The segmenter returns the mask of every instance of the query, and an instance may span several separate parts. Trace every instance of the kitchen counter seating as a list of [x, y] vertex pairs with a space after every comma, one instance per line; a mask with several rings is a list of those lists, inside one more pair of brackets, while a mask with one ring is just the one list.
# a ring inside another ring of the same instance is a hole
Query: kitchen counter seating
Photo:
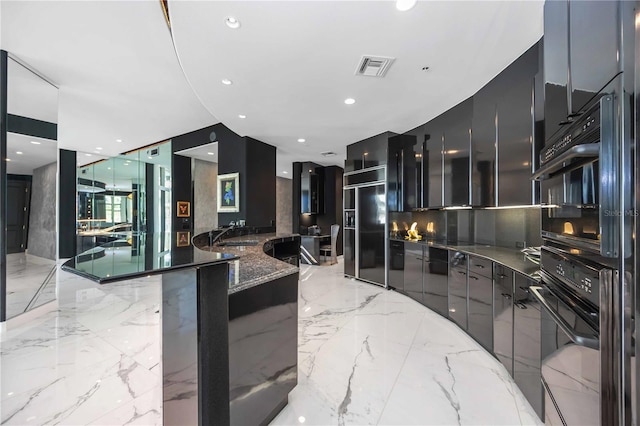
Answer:
[[241, 246], [201, 246], [172, 247], [168, 252], [157, 253], [158, 242], [172, 236], [138, 235], [94, 248], [71, 259], [63, 265], [63, 269], [102, 284], [155, 274], [162, 274], [162, 305], [161, 309], [163, 397], [163, 425], [233, 424], [267, 424], [287, 404], [289, 392], [297, 385], [297, 316], [299, 235], [278, 235], [271, 233], [230, 238], [224, 241], [250, 244]]

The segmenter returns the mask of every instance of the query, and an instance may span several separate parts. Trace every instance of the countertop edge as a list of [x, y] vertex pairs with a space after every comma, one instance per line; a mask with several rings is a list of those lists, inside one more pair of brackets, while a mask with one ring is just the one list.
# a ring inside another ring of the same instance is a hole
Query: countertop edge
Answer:
[[[530, 272], [524, 271], [521, 267], [511, 264], [507, 264], [500, 260], [469, 248], [472, 244], [462, 244], [458, 245], [454, 244], [447, 244], [439, 242], [421, 240], [417, 241], [395, 238], [390, 238], [389, 240], [398, 242], [419, 244], [421, 245], [449, 250], [453, 250], [480, 257], [499, 264], [511, 269], [515, 272], [525, 276], [529, 279], [536, 281], [540, 281], [539, 277], [534, 275]], [[517, 255], [519, 253], [519, 249], [505, 247], [486, 245], [477, 245], [481, 250], [481, 248], [506, 250], [513, 251], [512, 255]], [[534, 263], [531, 262], [531, 268], [535, 267]], [[539, 265], [537, 269], [539, 271]]]

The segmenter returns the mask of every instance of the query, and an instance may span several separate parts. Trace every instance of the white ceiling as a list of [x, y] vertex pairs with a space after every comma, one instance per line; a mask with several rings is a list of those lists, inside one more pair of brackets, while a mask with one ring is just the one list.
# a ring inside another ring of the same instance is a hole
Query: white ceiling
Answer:
[[218, 142], [213, 142], [208, 144], [195, 147], [176, 152], [176, 153], [186, 157], [195, 158], [204, 161], [218, 163]]
[[[311, 161], [323, 164], [343, 165], [346, 145], [387, 130], [403, 132], [425, 122], [474, 93], [541, 37], [543, 1], [457, 2], [422, 1], [409, 12], [397, 12], [393, 1], [170, 1], [170, 14], [179, 63], [158, 0], [76, 2], [58, 1], [0, 1], [0, 46], [38, 71], [59, 87], [59, 145], [63, 148], [110, 156], [222, 121], [240, 135], [253, 137], [278, 147], [277, 172], [291, 171], [291, 161]], [[384, 79], [354, 76], [355, 67], [363, 54], [390, 56], [397, 58]], [[223, 20], [230, 14], [242, 21], [239, 30], [228, 29]], [[319, 153], [328, 150], [337, 152], [339, 156], [324, 158]], [[220, 84], [222, 77], [234, 80], [230, 87]], [[348, 107], [342, 101], [351, 96], [357, 103]], [[179, 65], [183, 65], [189, 84]]]
[[[57, 141], [14, 133], [7, 133], [7, 140], [7, 173], [9, 174], [32, 175], [34, 170], [40, 167], [57, 161]], [[21, 155], [16, 153], [21, 151]], [[38, 144], [31, 143], [36, 141]]]

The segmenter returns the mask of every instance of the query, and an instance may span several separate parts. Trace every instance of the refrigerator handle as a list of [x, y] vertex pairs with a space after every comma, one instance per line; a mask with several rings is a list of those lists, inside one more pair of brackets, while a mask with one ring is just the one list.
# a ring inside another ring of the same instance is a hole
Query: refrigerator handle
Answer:
[[614, 96], [610, 94], [600, 99], [600, 176], [599, 182], [600, 204], [599, 216], [600, 232], [600, 252], [603, 257], [618, 258], [619, 235], [618, 231], [620, 201], [618, 194], [619, 150], [616, 135], [614, 100]]

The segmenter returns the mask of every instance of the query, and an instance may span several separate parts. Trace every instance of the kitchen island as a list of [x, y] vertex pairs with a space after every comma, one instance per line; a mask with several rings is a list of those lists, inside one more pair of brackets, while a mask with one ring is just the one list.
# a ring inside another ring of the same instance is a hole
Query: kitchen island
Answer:
[[[259, 243], [245, 247], [172, 247], [169, 251], [158, 254], [157, 236], [139, 235], [127, 240], [118, 240], [82, 253], [66, 262], [63, 269], [102, 284], [156, 274], [162, 275], [162, 306], [161, 310], [163, 398], [163, 424], [252, 424], [265, 423], [275, 416], [287, 402], [288, 392], [297, 384], [297, 298], [298, 266], [269, 257], [278, 239], [261, 235]], [[287, 243], [294, 245], [300, 241], [290, 235]]]

